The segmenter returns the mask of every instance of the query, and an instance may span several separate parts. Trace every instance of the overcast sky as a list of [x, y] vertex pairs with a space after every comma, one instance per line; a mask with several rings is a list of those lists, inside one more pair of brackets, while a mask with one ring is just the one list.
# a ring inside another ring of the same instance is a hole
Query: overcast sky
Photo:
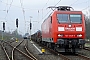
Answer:
[[[32, 32], [31, 32], [32, 34], [38, 30], [41, 30], [41, 24], [43, 21], [52, 11], [51, 9], [47, 9], [47, 7], [52, 6], [63, 6], [61, 5], [66, 6], [72, 6], [74, 9], [75, 10], [83, 11], [83, 13], [89, 15], [90, 7], [90, 0], [0, 0], [0, 30], [2, 30], [2, 22], [5, 22], [6, 23], [6, 27], [5, 31], [8, 31], [6, 32], [11, 31], [11, 32], [14, 31], [16, 29], [16, 25], [15, 22], [17, 17], [19, 20], [19, 26], [18, 31], [20, 34], [24, 34], [28, 32], [29, 33], [30, 29], [29, 31], [29, 26], [30, 18], [31, 20], [32, 24], [33, 24], [32, 28]], [[33, 17], [31, 18], [29, 17]]]

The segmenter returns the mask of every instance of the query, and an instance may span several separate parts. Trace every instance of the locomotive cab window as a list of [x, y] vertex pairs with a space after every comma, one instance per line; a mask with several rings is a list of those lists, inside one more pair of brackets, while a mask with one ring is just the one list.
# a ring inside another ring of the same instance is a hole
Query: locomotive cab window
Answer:
[[80, 14], [57, 14], [57, 17], [58, 23], [82, 23], [82, 19]]
[[77, 14], [71, 14], [70, 17], [70, 22], [73, 23], [82, 23], [82, 20], [81, 15]]
[[57, 17], [58, 23], [64, 23], [68, 22], [68, 14], [57, 14]]
[[52, 15], [51, 17], [51, 24], [52, 22]]

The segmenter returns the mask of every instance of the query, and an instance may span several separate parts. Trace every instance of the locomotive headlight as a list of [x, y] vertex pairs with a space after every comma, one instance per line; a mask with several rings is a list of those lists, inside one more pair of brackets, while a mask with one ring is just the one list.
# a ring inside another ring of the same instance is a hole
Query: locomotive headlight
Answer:
[[62, 34], [58, 34], [58, 37], [62, 37], [64, 35]]
[[76, 27], [76, 31], [82, 31], [82, 27]]
[[78, 34], [80, 35], [77, 35], [77, 37], [82, 37], [82, 34]]
[[58, 27], [58, 31], [64, 31], [64, 27]]
[[71, 25], [67, 25], [70, 27], [71, 27]]

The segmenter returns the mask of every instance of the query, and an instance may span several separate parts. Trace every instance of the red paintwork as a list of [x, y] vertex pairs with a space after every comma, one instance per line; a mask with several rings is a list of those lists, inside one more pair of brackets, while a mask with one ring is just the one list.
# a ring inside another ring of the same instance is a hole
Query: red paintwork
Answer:
[[[81, 11], [54, 11], [51, 16], [52, 16], [52, 25], [51, 22], [51, 17], [49, 16], [42, 24], [42, 28], [41, 26], [42, 32], [42, 38], [53, 38], [54, 42], [55, 43], [56, 43], [58, 38], [68, 38], [66, 39], [70, 38], [68, 39], [78, 38], [79, 39], [79, 37], [77, 37], [77, 34], [81, 34], [84, 36], [80, 37], [81, 39], [85, 39], [85, 23], [84, 16]], [[76, 23], [72, 24], [70, 25], [72, 25], [71, 28], [75, 28], [74, 31], [76, 28], [74, 27], [82, 27], [82, 31], [81, 32], [73, 31], [69, 31], [65, 29], [65, 31], [58, 31], [58, 27], [62, 27], [67, 28], [68, 27], [68, 23], [60, 24], [57, 23], [57, 16], [56, 15], [58, 14], [82, 14], [82, 24], [74, 24]], [[58, 34], [63, 34], [63, 37], [58, 37]]]

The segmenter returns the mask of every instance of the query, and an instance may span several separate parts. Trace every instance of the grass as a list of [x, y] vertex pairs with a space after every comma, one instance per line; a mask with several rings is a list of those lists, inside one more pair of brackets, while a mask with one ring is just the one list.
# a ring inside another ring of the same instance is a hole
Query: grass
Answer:
[[85, 46], [86, 47], [90, 47], [90, 43], [86, 43]]

